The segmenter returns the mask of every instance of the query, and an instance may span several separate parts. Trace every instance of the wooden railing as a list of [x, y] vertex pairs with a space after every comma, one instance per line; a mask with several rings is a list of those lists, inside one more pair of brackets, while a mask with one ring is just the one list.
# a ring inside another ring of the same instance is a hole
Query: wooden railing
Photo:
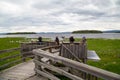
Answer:
[[[26, 61], [28, 58], [34, 58], [34, 56], [32, 52], [33, 48], [34, 49], [40, 48], [48, 46], [55, 45], [55, 42], [46, 42], [38, 43], [34, 42], [36, 43], [21, 43], [21, 47], [17, 48], [6, 49], [4, 50], [0, 50], [0, 71], [7, 68], [8, 67], [15, 65], [14, 64]], [[14, 55], [13, 53], [14, 51]]]
[[[120, 80], [120, 75], [110, 72], [107, 71], [102, 69], [98, 68], [82, 63], [66, 58], [56, 55], [49, 53], [51, 52], [44, 51], [40, 49], [37, 49], [33, 50], [34, 55], [35, 53], [35, 58], [34, 60], [35, 64], [35, 68], [36, 74], [41, 75], [48, 78], [52, 80], [61, 80], [52, 74], [54, 72], [61, 74], [59, 75], [63, 75], [73, 80], [97, 80], [98, 78], [108, 80]], [[60, 68], [58, 67], [60, 66], [55, 66], [54, 63], [57, 63], [65, 65], [69, 70], [68, 72]], [[42, 61], [43, 58], [47, 58], [50, 62], [50, 63]]]
[[[34, 58], [34, 56], [32, 52], [33, 49], [42, 48], [44, 47], [45, 50], [45, 47], [49, 47], [50, 46], [55, 45], [55, 42], [45, 42], [35, 43], [37, 42], [33, 43], [34, 42], [30, 43], [21, 43], [21, 56], [23, 57], [23, 61], [26, 61], [26, 57], [29, 57]], [[50, 47], [49, 50], [51, 50]]]
[[[10, 55], [0, 58], [0, 62], [7, 60], [8, 60], [8, 61], [9, 62], [2, 65], [0, 65], [0, 70], [4, 69], [4, 68], [9, 66], [9, 65], [24, 61], [26, 61], [26, 58], [31, 58], [36, 57], [34, 58], [35, 66], [35, 70], [38, 75], [40, 75], [50, 78], [48, 79], [57, 80], [61, 80], [55, 76], [53, 75], [57, 73], [58, 73], [59, 74], [67, 77], [73, 80], [84, 80], [82, 79], [89, 80], [95, 80], [99, 78], [101, 79], [110, 80], [120, 80], [120, 75], [110, 72], [94, 67], [90, 66], [86, 64], [81, 63], [67, 58], [54, 54], [54, 52], [59, 52], [59, 50], [60, 46], [56, 45], [54, 44], [56, 43], [51, 43], [47, 42], [49, 43], [44, 43], [40, 44], [36, 43], [21, 43], [21, 48], [15, 48], [3, 50], [0, 51], [0, 55], [6, 54], [10, 52], [18, 51], [17, 54], [9, 56]], [[20, 58], [10, 61], [9, 60], [12, 59], [17, 58], [18, 57]], [[54, 51], [54, 49], [56, 49], [57, 47], [58, 51]], [[67, 70], [62, 69], [60, 68], [67, 68]], [[56, 64], [60, 64], [59, 66], [57, 65], [56, 67]], [[56, 73], [54, 73], [55, 71]], [[52, 46], [53, 45], [55, 46]], [[37, 49], [38, 48], [40, 49]], [[46, 50], [48, 51], [45, 51]], [[61, 66], [62, 64], [62, 67]]]
[[[0, 70], [4, 69], [9, 66], [9, 65], [17, 63], [23, 60], [21, 58], [15, 59], [15, 58], [17, 58], [17, 57], [21, 57], [21, 54], [20, 54], [20, 48], [12, 48], [12, 49], [0, 50], [0, 55], [1, 55], [0, 62], [1, 64], [3, 64], [3, 65], [0, 65]], [[11, 55], [11, 52], [15, 52], [15, 54], [14, 55]], [[5, 57], [2, 57], [2, 56], [6, 55]], [[15, 52], [15, 51], [18, 51], [18, 52]], [[12, 60], [12, 59], [15, 59], [15, 60]], [[6, 61], [5, 63], [4, 61]], [[7, 55], [9, 55], [7, 56]], [[19, 53], [18, 53], [19, 52]], [[4, 63], [3, 63], [4, 62]]]

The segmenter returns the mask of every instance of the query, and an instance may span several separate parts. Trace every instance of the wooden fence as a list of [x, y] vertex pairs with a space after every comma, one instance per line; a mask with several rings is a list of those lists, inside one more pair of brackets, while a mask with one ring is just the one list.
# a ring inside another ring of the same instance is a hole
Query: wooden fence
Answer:
[[87, 59], [87, 45], [85, 44], [75, 43], [69, 44], [71, 43], [63, 43], [62, 45], [61, 43], [60, 52], [60, 56], [74, 60], [76, 60], [80, 62], [86, 63]]
[[[67, 59], [70, 57], [64, 57], [64, 52], [65, 50], [65, 53], [70, 53], [70, 55], [72, 55], [74, 51], [69, 51], [65, 48], [66, 49], [62, 49], [64, 46], [60, 45], [62, 46], [57, 45], [53, 42], [46, 42], [41, 43], [21, 43], [21, 47], [19, 48], [14, 48], [0, 51], [0, 55], [7, 54], [7, 53], [17, 51], [17, 54], [13, 55], [10, 55], [0, 58], [0, 62], [2, 62], [6, 60], [9, 62], [2, 65], [0, 65], [0, 70], [4, 69], [4, 68], [9, 66], [9, 65], [24, 61], [26, 61], [27, 58], [31, 58], [36, 57], [34, 58], [35, 66], [35, 70], [38, 75], [40, 75], [50, 78], [48, 79], [57, 80], [61, 80], [57, 77], [53, 75], [55, 74], [59, 74], [67, 77], [73, 80], [84, 80], [82, 79], [89, 80], [95, 80], [99, 78], [101, 79], [112, 80], [120, 80], [120, 75], [103, 70], [98, 68], [87, 65], [71, 59]], [[79, 54], [75, 53], [77, 54], [72, 56], [79, 58], [82, 56], [75, 56]], [[56, 56], [56, 52], [60, 52], [60, 57], [58, 53]], [[72, 46], [67, 46], [65, 47], [69, 48]], [[13, 59], [16, 58], [18, 59], [12, 60], [9, 59]], [[55, 50], [55, 49], [59, 49], [56, 51]], [[59, 51], [60, 46], [61, 48], [60, 50]], [[84, 49], [86, 50], [85, 46]], [[62, 54], [63, 56], [61, 56]], [[48, 51], [45, 51], [46, 50]], [[18, 57], [20, 58], [17, 58]]]
[[25, 61], [27, 56], [28, 57], [34, 58], [34, 56], [32, 52], [33, 49], [41, 48], [46, 47], [53, 46], [51, 45], [56, 45], [55, 42], [42, 42], [38, 43], [34, 42], [36, 43], [21, 43], [21, 54], [24, 62]]
[[[34, 50], [33, 51], [34, 55], [35, 53], [35, 60], [34, 58], [35, 66], [35, 70], [37, 74], [37, 75], [41, 75], [48, 78], [52, 80], [60, 80], [60, 79], [52, 74], [57, 73], [59, 74], [67, 77], [73, 80], [97, 80], [98, 78], [108, 80], [120, 80], [120, 75], [110, 72], [109, 72], [105, 70], [103, 70], [99, 68], [93, 67], [83, 63], [66, 58], [53, 54], [49, 53], [51, 52], [44, 51], [40, 49], [36, 49]], [[56, 63], [62, 64], [70, 70], [66, 71], [62, 69], [59, 66], [55, 66], [55, 62]], [[43, 61], [43, 58], [47, 58], [47, 61]], [[48, 60], [50, 61], [48, 64]]]
[[[44, 42], [40, 43], [21, 43], [21, 47], [17, 48], [8, 49], [2, 50], [0, 50], [0, 70], [2, 70], [8, 67], [12, 66], [12, 65], [17, 63], [26, 61], [28, 58], [34, 58], [34, 56], [32, 52], [33, 48], [34, 49], [40, 48], [48, 46], [55, 45], [55, 42]], [[12, 54], [13, 53], [15, 54]]]
[[[17, 63], [23, 60], [20, 58], [21, 57], [21, 54], [20, 54], [20, 48], [12, 48], [12, 49], [6, 49], [6, 50], [2, 50], [0, 51], [0, 55], [1, 55], [0, 62], [2, 65], [0, 65], [0, 70], [4, 69], [9, 66], [9, 65]], [[14, 55], [11, 55], [11, 52], [14, 52], [15, 54]], [[2, 57], [2, 54], [4, 56], [4, 55], [7, 55], [5, 57]], [[15, 59], [16, 57], [17, 59]], [[16, 52], [16, 51], [18, 51]], [[18, 57], [19, 57], [19, 58]], [[13, 60], [12, 59], [13, 59]], [[15, 59], [15, 60], [14, 59]], [[4, 63], [3, 63], [4, 62]]]

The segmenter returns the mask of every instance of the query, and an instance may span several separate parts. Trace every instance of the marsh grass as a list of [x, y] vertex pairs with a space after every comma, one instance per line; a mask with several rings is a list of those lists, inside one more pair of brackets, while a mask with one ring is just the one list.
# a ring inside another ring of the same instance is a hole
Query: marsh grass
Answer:
[[[87, 64], [100, 68], [110, 71], [115, 73], [120, 74], [120, 39], [87, 39], [87, 46], [89, 50], [95, 50], [97, 54], [98, 54], [101, 59], [102, 60], [95, 62], [97, 61], [88, 60]], [[0, 38], [0, 50], [8, 49], [18, 47], [20, 47], [20, 43], [19, 42], [29, 41], [32, 39], [20, 38]], [[0, 59], [1, 58], [11, 55], [17, 54], [20, 52], [14, 52], [12, 53], [6, 53], [2, 55], [0, 55]], [[2, 65], [13, 60], [19, 59], [20, 57], [6, 61], [4, 61], [0, 62], [0, 65]], [[76, 42], [80, 42], [81, 39], [77, 38], [75, 40]], [[44, 39], [42, 39], [47, 41], [51, 39], [46, 38]], [[64, 39], [67, 41], [68, 41], [68, 39]]]
[[[30, 42], [34, 40], [35, 41], [37, 41], [37, 38], [32, 38], [34, 39], [29, 38], [17, 37], [19, 38], [12, 37], [9, 37], [5, 38], [0, 38], [0, 50], [11, 49], [12, 48], [16, 48], [20, 47], [20, 43], [23, 42]], [[20, 54], [20, 53], [19, 49], [18, 51], [9, 52], [1, 54], [0, 53], [0, 58], [4, 58], [10, 56], [12, 56], [16, 54]], [[15, 61], [21, 58], [21, 56], [18, 56], [18, 57], [5, 60], [0, 61], [0, 66], [4, 65], [5, 64], [10, 62]], [[0, 71], [15, 65], [17, 64], [12, 64], [8, 66], [9, 67], [4, 68], [3, 67]], [[43, 38], [43, 41], [47, 41], [51, 39], [45, 38]], [[29, 60], [29, 59], [30, 58], [26, 59]], [[19, 62], [18, 61], [18, 63], [19, 63]]]
[[[25, 38], [0, 38], [0, 50], [2, 50], [14, 48], [20, 47], [20, 42], [25, 41]], [[0, 58], [3, 58], [17, 54], [21, 53], [19, 52], [21, 51], [12, 51], [14, 52], [9, 52], [0, 54]], [[13, 61], [20, 59], [20, 56], [18, 56], [18, 57], [5, 60], [1, 61], [0, 62], [0, 66]], [[16, 62], [16, 64], [12, 64], [7, 67], [0, 69], [0, 71], [10, 67], [17, 64]]]
[[[88, 60], [88, 64], [93, 66], [107, 70], [115, 73], [120, 74], [120, 39], [87, 39], [87, 46], [89, 50], [95, 50], [97, 54], [98, 54], [101, 59], [101, 60], [96, 62], [94, 61]], [[80, 39], [76, 39], [76, 41], [80, 41]]]
[[0, 38], [0, 50], [2, 50], [12, 48], [19, 47], [20, 46], [18, 41], [23, 41], [25, 39], [23, 38]]

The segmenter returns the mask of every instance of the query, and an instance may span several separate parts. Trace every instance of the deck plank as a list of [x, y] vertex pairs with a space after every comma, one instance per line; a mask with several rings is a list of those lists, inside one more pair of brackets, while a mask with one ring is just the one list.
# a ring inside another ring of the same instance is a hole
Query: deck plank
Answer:
[[39, 77], [35, 75], [36, 76], [34, 76], [31, 77], [24, 80], [47, 80], [49, 79], [42, 77], [44, 76], [39, 76]]
[[[25, 79], [29, 80], [30, 77], [35, 75], [34, 69], [35, 65], [34, 66], [33, 60], [29, 60], [31, 61], [24, 62], [20, 64], [17, 65], [5, 70], [0, 73], [0, 80], [27, 80]], [[41, 80], [44, 80], [42, 76], [42, 79], [38, 78]], [[34, 76], [33, 79], [35, 80]], [[37, 77], [36, 80], [38, 80]]]

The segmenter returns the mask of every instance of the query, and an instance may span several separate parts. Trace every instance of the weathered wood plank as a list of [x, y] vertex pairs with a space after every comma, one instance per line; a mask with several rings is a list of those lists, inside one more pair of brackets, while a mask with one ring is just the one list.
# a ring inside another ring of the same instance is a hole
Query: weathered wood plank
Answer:
[[47, 68], [60, 74], [70, 78], [73, 80], [83, 80], [83, 79], [69, 73], [63, 70], [49, 64], [46, 64], [41, 62], [37, 60], [34, 60], [34, 61], [37, 65], [46, 67]]
[[51, 76], [56, 78], [56, 80], [62, 80], [60, 79], [51, 73], [44, 69], [41, 70]]
[[[40, 61], [45, 62], [47, 62], [51, 59], [44, 57], [40, 59], [42, 60]], [[59, 55], [59, 53], [55, 53], [52, 55]]]
[[39, 75], [40, 76], [35, 75], [33, 76], [32, 76], [24, 80], [48, 80], [48, 79], [44, 77]]
[[107, 71], [102, 69], [87, 65], [87, 64], [80, 63], [76, 61], [61, 57], [62, 56], [57, 56], [49, 53], [49, 52], [44, 51], [40, 49], [36, 50], [33, 50], [33, 52], [36, 56], [40, 56], [50, 58], [52, 60], [56, 60], [54, 61], [59, 62], [63, 63], [63, 64], [68, 66], [79, 70], [87, 73], [95, 76], [98, 77], [105, 79], [114, 80], [120, 80], [120, 75]]
[[26, 52], [21, 53], [24, 55], [31, 54], [32, 54], [32, 51], [28, 51]]
[[[63, 45], [62, 45], [65, 49], [66, 51], [67, 49], [68, 53], [69, 54], [63, 53], [69, 57], [67, 58], [72, 58], [73, 55], [77, 61], [78, 60], [80, 62], [81, 62], [79, 58], [71, 51], [73, 49], [70, 49], [67, 47]], [[72, 48], [71, 46], [70, 48]], [[71, 56], [70, 57], [70, 55], [71, 55]]]
[[[0, 73], [0, 78], [2, 78], [4, 80], [24, 80], [28, 79], [29, 80], [28, 78], [29, 78], [35, 75], [34, 68], [35, 66], [32, 60], [29, 61], [25, 62], [24, 62], [12, 67], [5, 70]], [[40, 80], [42, 79], [40, 78], [39, 78]], [[44, 79], [43, 78], [43, 80], [44, 80]]]
[[0, 54], [10, 52], [18, 50], [20, 50], [20, 48], [10, 48], [12, 49], [0, 50]]
[[23, 60], [19, 59], [18, 60], [7, 63], [1, 66], [0, 65], [0, 69], [2, 69], [12, 64], [14, 64]]
[[59, 48], [61, 46], [57, 45], [53, 45], [55, 46], [49, 46], [41, 48], [43, 50], [47, 50], [51, 48]]
[[21, 55], [22, 54], [16, 54], [14, 55], [5, 57], [0, 59], [0, 61], [3, 61], [8, 59], [15, 58]]
[[48, 78], [52, 80], [61, 80], [57, 78], [46, 73], [35, 68], [35, 71], [40, 74], [40, 75]]
[[86, 53], [87, 49], [87, 46], [85, 44], [83, 45], [79, 43], [71, 43], [73, 44], [68, 43], [64, 43], [61, 45], [60, 54], [61, 52], [61, 56], [63, 56], [63, 57], [75, 60], [78, 60], [79, 62], [83, 61], [82, 62], [86, 63], [87, 57], [87, 51]]
[[45, 58], [45, 57], [40, 60], [43, 62], [47, 62], [51, 59], [48, 58]]

